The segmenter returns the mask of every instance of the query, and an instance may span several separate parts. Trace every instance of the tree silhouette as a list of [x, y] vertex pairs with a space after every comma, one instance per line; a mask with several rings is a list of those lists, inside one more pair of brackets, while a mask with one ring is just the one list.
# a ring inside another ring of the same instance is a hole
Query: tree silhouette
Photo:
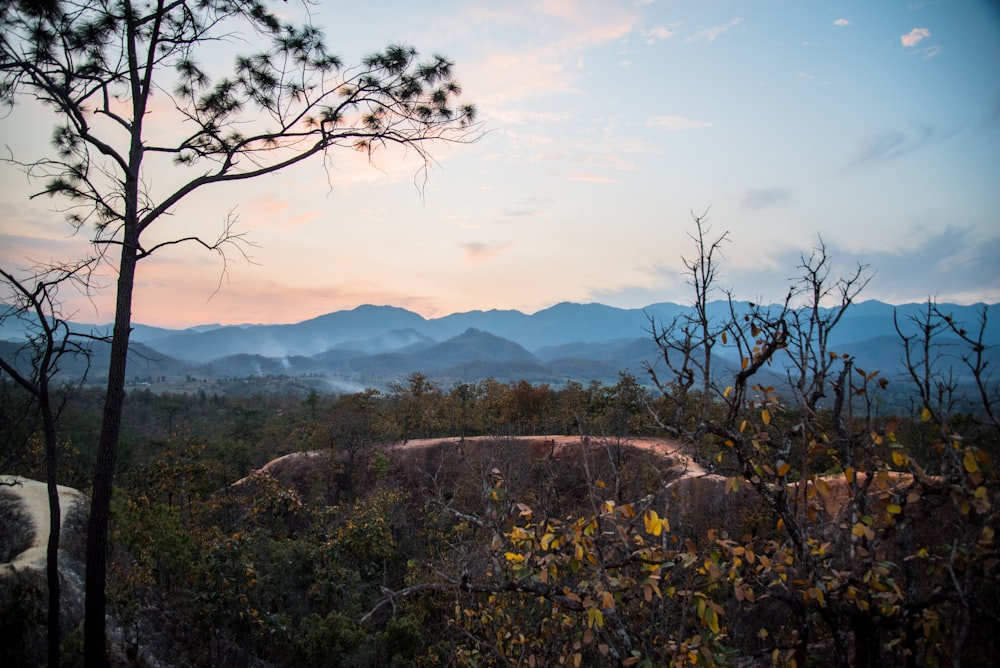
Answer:
[[[125, 375], [137, 263], [165, 246], [191, 241], [217, 253], [244, 251], [246, 240], [226, 220], [220, 237], [170, 235], [169, 216], [184, 199], [210, 185], [254, 178], [285, 169], [314, 156], [331, 158], [333, 149], [352, 148], [369, 153], [391, 144], [407, 146], [422, 159], [424, 175], [429, 164], [428, 141], [469, 142], [477, 137], [473, 106], [454, 106], [461, 92], [447, 59], [437, 56], [422, 62], [413, 48], [395, 45], [367, 57], [357, 67], [347, 68], [325, 49], [322, 32], [308, 21], [301, 25], [284, 22], [260, 0], [156, 0], [147, 4], [123, 0], [67, 0], [55, 3], [3, 2], [0, 6], [0, 98], [9, 106], [30, 98], [53, 111], [57, 117], [51, 157], [18, 164], [43, 185], [37, 194], [62, 197], [70, 224], [90, 234], [99, 254], [117, 270], [115, 313], [105, 405], [95, 467], [87, 550], [85, 648], [86, 665], [105, 665], [105, 586], [108, 518], [125, 390]], [[219, 76], [207, 48], [239, 40], [259, 49], [236, 58], [231, 73]], [[156, 168], [170, 167], [169, 177], [151, 178]], [[155, 240], [146, 241], [153, 226], [161, 228]]]
[[61, 513], [58, 488], [58, 443], [57, 420], [62, 405], [56, 398], [53, 386], [58, 385], [59, 364], [63, 357], [83, 356], [89, 364], [89, 351], [84, 344], [85, 337], [73, 332], [59, 313], [58, 291], [61, 285], [74, 282], [87, 275], [90, 263], [86, 262], [80, 265], [40, 269], [29, 277], [21, 278], [0, 267], [0, 277], [6, 293], [3, 300], [15, 304], [0, 314], [0, 323], [8, 319], [19, 319], [26, 328], [26, 342], [10, 359], [0, 358], [0, 379], [5, 375], [29, 395], [41, 420], [49, 510], [49, 531], [46, 554], [46, 571], [48, 591], [47, 632], [48, 642], [48, 666], [60, 665], [60, 584], [58, 568], [58, 553], [60, 541]]

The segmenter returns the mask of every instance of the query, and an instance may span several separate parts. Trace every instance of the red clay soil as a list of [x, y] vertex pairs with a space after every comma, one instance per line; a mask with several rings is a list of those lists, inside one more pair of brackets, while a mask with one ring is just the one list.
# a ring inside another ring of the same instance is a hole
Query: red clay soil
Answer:
[[[536, 459], [572, 457], [579, 448], [601, 448], [605, 443], [602, 439], [588, 437], [556, 435], [513, 437], [514, 441], [524, 446], [527, 457]], [[689, 456], [685, 447], [678, 442], [666, 439], [650, 438], [621, 440], [622, 446], [651, 452], [661, 457], [677, 469], [680, 477], [703, 477], [707, 475], [705, 470]], [[477, 436], [464, 438], [453, 437], [418, 439], [394, 443], [388, 446], [387, 451], [405, 455], [420, 455], [440, 447], [453, 447], [458, 450], [495, 440], [497, 437]], [[329, 456], [329, 451], [309, 451], [292, 453], [272, 460], [246, 478], [237, 481], [234, 485], [241, 485], [254, 476], [263, 474], [279, 479], [298, 478], [304, 465], [311, 459]]]
[[[546, 436], [514, 437], [514, 440], [524, 444], [532, 455], [551, 456], [558, 458], [571, 455], [574, 450], [580, 447], [600, 447], [605, 443], [602, 439], [587, 437], [559, 435], [544, 435]], [[621, 440], [623, 446], [652, 452], [683, 467], [687, 476], [704, 476], [707, 472], [688, 455], [686, 447], [677, 441], [655, 438], [640, 438]], [[478, 436], [461, 439], [456, 437], [444, 438], [418, 439], [395, 443], [388, 448], [395, 451], [426, 448], [450, 444], [456, 447], [469, 443], [479, 443], [493, 440], [497, 437]]]

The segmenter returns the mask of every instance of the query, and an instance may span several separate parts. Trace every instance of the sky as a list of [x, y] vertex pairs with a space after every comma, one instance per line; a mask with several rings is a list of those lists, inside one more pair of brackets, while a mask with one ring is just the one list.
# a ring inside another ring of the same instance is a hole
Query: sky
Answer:
[[[517, 309], [529, 314], [564, 301], [637, 308], [654, 303], [691, 301], [681, 258], [693, 258], [693, 215], [706, 214], [711, 238], [726, 233], [718, 283], [740, 300], [781, 301], [805, 257], [822, 241], [839, 276], [865, 264], [872, 277], [861, 298], [893, 302], [999, 303], [1000, 297], [1000, 11], [996, 2], [967, 0], [854, 2], [610, 0], [450, 0], [358, 3], [323, 0], [312, 11], [332, 50], [349, 65], [391, 43], [408, 43], [425, 55], [442, 54], [454, 62], [464, 101], [475, 103], [484, 133], [474, 144], [432, 146], [435, 163], [424, 183], [413, 156], [390, 151], [368, 160], [350, 151], [284, 173], [198, 193], [153, 234], [173, 235], [187, 229], [212, 236], [231, 212], [253, 246], [225, 260], [192, 244], [168, 248], [140, 263], [133, 314], [136, 323], [176, 328], [211, 323], [289, 323], [364, 304], [398, 305], [430, 318], [468, 310]], [[33, 185], [10, 164], [0, 166], [0, 266], [19, 267], [85, 250], [85, 235], [72, 236], [55, 200], [29, 200]], [[0, 143], [19, 159], [45, 157], [52, 123], [26, 102], [0, 119]], [[63, 293], [74, 320], [110, 322], [114, 274], [108, 268], [103, 291], [86, 300]], [[235, 58], [241, 44], [216, 47], [215, 59]]]

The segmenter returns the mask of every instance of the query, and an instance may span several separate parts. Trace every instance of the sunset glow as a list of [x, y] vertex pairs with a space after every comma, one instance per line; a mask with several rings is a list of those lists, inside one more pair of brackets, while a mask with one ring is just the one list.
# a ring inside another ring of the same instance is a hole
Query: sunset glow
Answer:
[[[645, 1], [346, 3], [323, 1], [311, 10], [330, 47], [348, 66], [390, 43], [412, 43], [422, 55], [443, 54], [453, 61], [465, 101], [475, 103], [486, 134], [476, 143], [432, 146], [435, 161], [425, 182], [419, 155], [395, 149], [368, 156], [345, 148], [326, 164], [317, 160], [277, 175], [196, 193], [150, 231], [156, 241], [196, 234], [214, 238], [231, 215], [248, 243], [222, 257], [191, 244], [164, 249], [139, 265], [134, 321], [175, 328], [207, 323], [288, 323], [367, 303], [397, 305], [431, 317], [475, 309], [518, 309], [530, 313], [562, 301], [597, 302], [624, 307], [689, 300], [680, 257], [691, 255], [691, 214], [707, 212], [713, 232], [730, 231], [720, 282], [744, 299], [780, 299], [802, 256], [823, 239], [837, 266], [847, 273], [860, 261], [876, 273], [863, 297], [896, 303], [917, 301], [1000, 302], [1000, 78], [1000, 13], [992, 2], [924, 3], [836, 3], [832, 5]], [[56, 200], [28, 199], [37, 189], [14, 164], [0, 164], [0, 265], [21, 268], [87, 251], [87, 229], [73, 236]], [[1, 122], [3, 144], [21, 162], [46, 157], [54, 118], [24, 99]], [[106, 267], [102, 293], [68, 300], [67, 310], [84, 322], [110, 322], [114, 267]], [[148, 120], [153, 131], [181, 135], [166, 106]], [[179, 173], [165, 160], [146, 175], [152, 184], [170, 184]], [[243, 48], [237, 39], [218, 54], [233, 57]]]

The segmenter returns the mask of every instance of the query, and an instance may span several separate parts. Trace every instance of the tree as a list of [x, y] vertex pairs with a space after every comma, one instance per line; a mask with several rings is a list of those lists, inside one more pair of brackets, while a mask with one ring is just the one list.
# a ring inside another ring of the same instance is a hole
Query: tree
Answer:
[[[360, 392], [343, 395], [336, 399], [328, 412], [323, 445], [329, 449], [330, 457], [328, 465], [332, 470], [341, 469], [341, 473], [337, 476], [335, 489], [328, 488], [328, 494], [334, 502], [354, 500], [355, 494], [356, 476], [359, 459], [371, 456], [371, 450], [381, 438], [379, 432], [380, 413], [378, 403], [381, 394], [378, 390], [370, 388]], [[346, 461], [340, 461], [340, 453], [346, 454]]]
[[[104, 411], [95, 468], [87, 550], [85, 648], [87, 665], [105, 665], [105, 586], [108, 519], [125, 391], [125, 377], [137, 263], [162, 248], [189, 241], [219, 253], [243, 250], [245, 242], [229, 218], [215, 241], [202, 236], [178, 237], [147, 241], [153, 228], [165, 228], [170, 215], [188, 196], [209, 186], [263, 176], [346, 146], [369, 153], [392, 143], [412, 149], [429, 166], [428, 141], [470, 141], [475, 138], [474, 107], [453, 105], [461, 91], [448, 60], [438, 55], [423, 63], [411, 47], [391, 46], [348, 70], [326, 50], [319, 28], [282, 22], [261, 0], [159, 0], [150, 4], [121, 0], [66, 0], [54, 3], [4, 2], [0, 7], [0, 97], [11, 106], [27, 95], [54, 112], [59, 119], [53, 137], [54, 156], [21, 164], [31, 178], [44, 180], [39, 194], [65, 198], [69, 221], [79, 230], [89, 225], [101, 257], [112, 261], [117, 271], [115, 313]], [[198, 59], [211, 44], [232, 39], [242, 24], [261, 50], [237, 58], [231, 75], [220, 76]], [[162, 135], [148, 121], [155, 97], [167, 103], [174, 124]], [[173, 164], [172, 176], [159, 190], [149, 175], [156, 164]]]
[[424, 374], [420, 372], [413, 372], [407, 379], [407, 385], [397, 384], [391, 389], [398, 399], [403, 442], [413, 439], [431, 438], [439, 431], [441, 420], [439, 416], [443, 391]]
[[[693, 259], [682, 258], [689, 284], [695, 293], [690, 312], [674, 317], [670, 323], [658, 323], [650, 316], [650, 332], [659, 348], [668, 373], [671, 377], [671, 389], [663, 394], [674, 400], [676, 415], [685, 411], [689, 393], [693, 388], [700, 393], [700, 413], [703, 418], [712, 400], [713, 370], [713, 351], [727, 324], [714, 321], [708, 310], [713, 296], [720, 291], [718, 284], [719, 265], [717, 255], [721, 255], [723, 244], [729, 241], [728, 230], [711, 240], [706, 212], [700, 216], [693, 215], [696, 233], [688, 233], [694, 243], [696, 255]], [[647, 364], [646, 369], [652, 380], [661, 390], [665, 389], [654, 367]]]
[[941, 477], [929, 476], [909, 445], [898, 437], [902, 419], [880, 414], [881, 394], [890, 383], [878, 369], [860, 369], [853, 358], [830, 348], [831, 333], [869, 279], [863, 265], [841, 279], [831, 280], [831, 260], [822, 244], [799, 265], [802, 273], [783, 303], [773, 308], [752, 304], [742, 313], [733, 300], [718, 341], [731, 349], [740, 363], [727, 382], [712, 378], [710, 385], [714, 406], [709, 410], [683, 399], [690, 384], [691, 337], [685, 328], [654, 333], [674, 376], [654, 380], [669, 400], [659, 422], [672, 433], [697, 446], [712, 438], [727, 492], [749, 486], [767, 514], [764, 530], [714, 541], [728, 561], [735, 599], [745, 601], [746, 588], [781, 605], [784, 623], [760, 630], [778, 658], [804, 665], [811, 643], [828, 642], [835, 665], [908, 665], [970, 659], [968, 637], [987, 643], [1000, 621], [991, 610], [998, 584], [994, 505], [998, 479], [983, 441], [957, 432], [951, 394], [957, 386], [956, 375], [938, 368], [940, 336], [951, 331], [953, 344], [966, 347], [958, 356], [972, 375], [976, 396], [987, 397], [978, 426], [980, 433], [993, 427], [989, 381], [984, 350], [985, 310], [973, 335], [929, 306], [925, 317], [916, 319], [917, 334], [901, 332], [909, 375], [920, 392], [919, 413], [937, 439], [936, 451], [942, 454]]
[[[48, 666], [58, 666], [60, 662], [60, 585], [58, 567], [58, 553], [60, 541], [61, 513], [58, 489], [58, 443], [57, 420], [59, 411], [53, 390], [62, 357], [81, 355], [89, 362], [89, 356], [79, 335], [74, 334], [59, 313], [58, 290], [61, 284], [73, 282], [86, 273], [90, 262], [78, 266], [47, 269], [42, 269], [23, 281], [7, 270], [0, 269], [0, 275], [10, 292], [15, 307], [0, 315], [0, 319], [15, 318], [24, 321], [28, 336], [22, 350], [32, 358], [26, 369], [19, 368], [17, 353], [9, 359], [0, 358], [0, 370], [31, 396], [40, 417], [44, 443], [44, 455], [49, 508], [49, 531], [46, 554], [46, 571], [48, 590], [47, 632], [48, 644]], [[34, 280], [31, 287], [27, 280]]]

